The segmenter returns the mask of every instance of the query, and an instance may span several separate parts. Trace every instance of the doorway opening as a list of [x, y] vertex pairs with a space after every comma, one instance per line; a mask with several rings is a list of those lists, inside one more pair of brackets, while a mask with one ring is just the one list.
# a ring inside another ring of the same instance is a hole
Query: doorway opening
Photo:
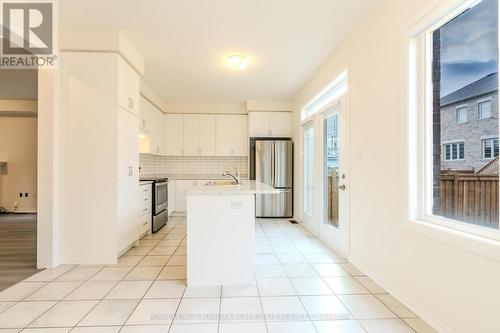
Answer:
[[0, 291], [28, 277], [37, 272], [37, 197], [37, 130], [38, 70], [2, 69], [0, 80]]

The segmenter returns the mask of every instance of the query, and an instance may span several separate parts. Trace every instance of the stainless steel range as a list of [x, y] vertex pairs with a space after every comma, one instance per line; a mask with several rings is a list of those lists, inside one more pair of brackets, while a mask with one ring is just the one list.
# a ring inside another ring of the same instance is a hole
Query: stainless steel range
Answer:
[[141, 180], [146, 181], [152, 181], [152, 232], [155, 233], [160, 229], [167, 223], [168, 219], [168, 178], [141, 178]]

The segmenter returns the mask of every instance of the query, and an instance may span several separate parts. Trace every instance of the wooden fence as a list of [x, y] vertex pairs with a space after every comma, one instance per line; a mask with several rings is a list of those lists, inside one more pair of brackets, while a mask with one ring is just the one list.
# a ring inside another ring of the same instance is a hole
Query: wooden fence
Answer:
[[493, 228], [498, 228], [499, 224], [499, 187], [499, 177], [491, 175], [481, 175], [462, 173], [454, 174], [441, 174], [441, 215], [461, 221]]
[[327, 202], [328, 206], [327, 210], [328, 214], [328, 220], [331, 225], [338, 226], [339, 221], [338, 220], [339, 216], [338, 215], [339, 195], [338, 190], [338, 174], [336, 170], [328, 168], [328, 200]]

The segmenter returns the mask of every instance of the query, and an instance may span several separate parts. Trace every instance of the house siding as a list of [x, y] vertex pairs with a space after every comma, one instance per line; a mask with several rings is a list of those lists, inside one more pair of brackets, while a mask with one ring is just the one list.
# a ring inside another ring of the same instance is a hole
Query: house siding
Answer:
[[[441, 140], [442, 146], [447, 143], [456, 142], [464, 142], [465, 156], [464, 160], [448, 161], [444, 160], [444, 150], [442, 154], [441, 166], [442, 170], [472, 170], [476, 172], [490, 162], [492, 159], [483, 159], [483, 154], [482, 139], [488, 137], [498, 137], [498, 92], [494, 92], [464, 101], [459, 102], [445, 106], [441, 108]], [[479, 119], [479, 103], [491, 98], [491, 118], [485, 119]], [[467, 115], [468, 121], [461, 124], [457, 123], [456, 111], [458, 107], [467, 105], [468, 110]]]

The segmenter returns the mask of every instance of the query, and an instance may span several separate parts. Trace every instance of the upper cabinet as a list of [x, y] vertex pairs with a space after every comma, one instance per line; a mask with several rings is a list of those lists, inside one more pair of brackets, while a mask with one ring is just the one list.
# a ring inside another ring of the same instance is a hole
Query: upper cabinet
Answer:
[[184, 116], [179, 114], [165, 114], [164, 117], [165, 144], [164, 154], [167, 156], [184, 156], [183, 147], [183, 141], [184, 137], [183, 132]]
[[152, 142], [152, 152], [155, 154], [164, 154], [165, 150], [165, 140], [164, 119], [164, 115], [162, 111], [155, 106], [151, 104], [152, 106], [152, 124], [151, 126], [152, 130], [151, 134]]
[[199, 146], [200, 150], [200, 156], [216, 156], [216, 115], [199, 115], [200, 124], [200, 128], [199, 132], [200, 140]]
[[124, 109], [138, 116], [139, 116], [139, 101], [140, 79], [139, 75], [136, 72], [123, 58], [119, 57], [118, 64], [118, 105]]
[[140, 122], [140, 129], [141, 133], [145, 136], [149, 136], [151, 132], [152, 119], [151, 104], [147, 99], [142, 96], [140, 96], [139, 112]]
[[164, 117], [163, 112], [154, 105], [147, 99], [140, 95], [140, 130], [141, 134], [140, 139], [140, 153], [164, 154], [165, 148], [165, 140]]
[[290, 112], [272, 112], [254, 111], [248, 113], [248, 131], [250, 137], [285, 137], [287, 138], [292, 136], [292, 116]]
[[216, 115], [216, 156], [248, 156], [248, 136], [247, 132], [248, 124], [246, 115]]
[[184, 127], [183, 125], [184, 133], [183, 132], [184, 139], [184, 156], [215, 156], [216, 146], [216, 124], [215, 115], [206, 115], [190, 114], [188, 115], [184, 115]]

